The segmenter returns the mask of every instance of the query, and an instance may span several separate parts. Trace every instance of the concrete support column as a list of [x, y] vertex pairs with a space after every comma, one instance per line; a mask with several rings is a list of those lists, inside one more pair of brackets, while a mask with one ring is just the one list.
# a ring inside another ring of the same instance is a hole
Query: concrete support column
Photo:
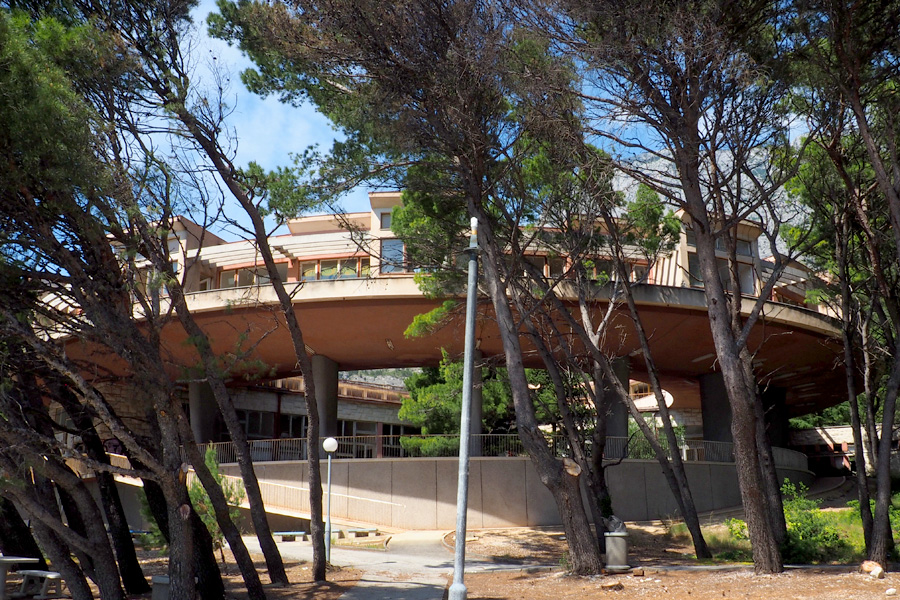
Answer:
[[703, 424], [703, 439], [711, 441], [732, 442], [731, 423], [731, 410], [723, 378], [721, 372], [714, 372], [699, 377], [701, 404]]
[[337, 422], [338, 396], [338, 366], [336, 362], [325, 356], [314, 354], [311, 358], [312, 366], [312, 376], [315, 388], [315, 400], [319, 415], [320, 425], [320, 437], [324, 438], [336, 436], [338, 432]]
[[478, 457], [482, 456], [482, 440], [481, 436], [483, 432], [483, 376], [481, 363], [482, 359], [482, 353], [476, 349], [474, 355], [473, 386], [471, 400], [470, 427], [469, 426], [470, 440], [470, 456]]
[[190, 419], [191, 428], [196, 442], [202, 444], [212, 442], [215, 434], [215, 422], [218, 409], [213, 393], [209, 384], [205, 382], [191, 382], [188, 387]]
[[772, 386], [762, 389], [761, 394], [765, 418], [766, 428], [771, 446], [786, 448], [789, 444], [789, 420], [786, 402], [787, 389]]
[[[605, 394], [612, 395], [613, 399], [609, 407], [609, 412], [607, 416], [607, 436], [616, 437], [628, 437], [628, 420], [629, 412], [626, 405], [614, 392], [613, 385], [609, 382], [604, 382]], [[610, 361], [617, 378], [628, 393], [630, 382], [630, 360], [627, 356]]]

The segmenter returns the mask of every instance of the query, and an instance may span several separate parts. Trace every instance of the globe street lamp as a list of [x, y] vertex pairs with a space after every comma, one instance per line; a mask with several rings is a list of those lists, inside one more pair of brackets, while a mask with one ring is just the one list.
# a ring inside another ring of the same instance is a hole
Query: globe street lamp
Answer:
[[323, 444], [323, 448], [327, 454], [328, 463], [327, 476], [327, 503], [325, 533], [326, 555], [326, 563], [330, 563], [331, 531], [331, 483], [332, 461], [332, 456], [339, 446], [336, 438], [330, 437], [324, 440]]

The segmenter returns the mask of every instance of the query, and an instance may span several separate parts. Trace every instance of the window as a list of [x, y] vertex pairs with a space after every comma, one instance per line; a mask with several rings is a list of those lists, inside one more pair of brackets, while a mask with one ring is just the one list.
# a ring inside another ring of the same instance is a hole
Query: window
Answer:
[[300, 273], [301, 281], [330, 280], [341, 278], [369, 277], [370, 273], [370, 259], [366, 257], [362, 258], [353, 257], [350, 258], [303, 262], [300, 266]]
[[[268, 271], [264, 266], [260, 266], [257, 271], [259, 285], [264, 285], [269, 283], [270, 279], [268, 275]], [[286, 282], [288, 273], [288, 263], [276, 263], [276, 270], [282, 282]]]
[[614, 262], [609, 260], [599, 260], [595, 262], [594, 273], [594, 277], [597, 282], [603, 284], [612, 281], [618, 280]]
[[325, 280], [335, 279], [338, 275], [338, 260], [322, 260], [320, 263], [320, 279]]
[[382, 427], [383, 435], [382, 452], [382, 456], [387, 457], [400, 457], [405, 455], [403, 448], [400, 442], [400, 436], [421, 435], [421, 429], [417, 427], [397, 424], [389, 424], [385, 423]]
[[380, 228], [383, 230], [390, 230], [392, 223], [392, 212], [384, 212], [380, 214]]
[[700, 288], [704, 287], [702, 277], [700, 273], [699, 259], [696, 253], [688, 253], [688, 268], [689, 282], [691, 287], [696, 287]]
[[340, 261], [339, 274], [338, 276], [342, 278], [354, 278], [358, 276], [357, 271], [359, 261], [355, 258], [350, 259], [345, 259]]
[[[525, 256], [524, 260], [534, 266], [534, 271], [542, 277], [546, 276], [546, 268], [545, 270], [546, 259], [542, 256]], [[533, 273], [528, 268], [523, 268], [524, 273], [527, 277]]]
[[308, 281], [317, 279], [317, 262], [313, 261], [314, 262], [305, 262], [301, 263], [300, 268], [300, 273], [301, 281]]
[[565, 272], [566, 264], [565, 258], [560, 257], [548, 258], [549, 270], [549, 274], [551, 278], [557, 278], [562, 277]]
[[402, 241], [398, 239], [385, 239], [381, 241], [381, 264], [380, 269], [381, 273], [401, 273], [406, 271], [404, 260], [404, 245]]
[[281, 438], [302, 438], [306, 436], [306, 431], [307, 425], [306, 421], [307, 417], [304, 415], [293, 415], [281, 414], [279, 420]]
[[255, 280], [255, 269], [242, 268], [234, 270], [222, 271], [220, 278], [220, 288], [243, 287], [253, 285]]
[[[738, 276], [741, 294], [752, 295], [756, 293], [755, 278], [752, 265], [745, 263], [738, 263]], [[688, 258], [688, 268], [691, 287], [696, 287], [700, 288], [704, 287], [702, 278], [700, 271], [699, 259], [696, 253], [689, 253]], [[727, 261], [723, 259], [717, 259], [717, 269], [719, 277], [726, 291], [731, 291], [729, 266]]]
[[223, 271], [220, 275], [220, 288], [230, 288], [235, 287], [236, 281], [236, 271], [232, 270], [228, 271]]
[[198, 291], [206, 291], [211, 289], [212, 283], [211, 278], [205, 278], [201, 279], [198, 285]]
[[[736, 254], [744, 256], [752, 256], [752, 242], [745, 240], [736, 240]], [[690, 247], [696, 247], [696, 237], [693, 231], [689, 230], [686, 230], [686, 244]], [[718, 252], [726, 252], [726, 244], [723, 238], [720, 237], [716, 239], [715, 247]]]
[[248, 439], [271, 439], [274, 435], [274, 421], [275, 413], [268, 412], [241, 410], [236, 410], [238, 418], [247, 435]]

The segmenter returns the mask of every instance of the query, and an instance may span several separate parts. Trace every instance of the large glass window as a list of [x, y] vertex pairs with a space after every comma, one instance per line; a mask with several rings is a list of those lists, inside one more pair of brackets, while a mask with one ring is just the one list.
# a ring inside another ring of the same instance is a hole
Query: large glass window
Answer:
[[304, 415], [295, 415], [281, 414], [279, 420], [281, 438], [302, 438], [306, 436], [306, 421], [307, 417]]
[[[288, 263], [276, 263], [276, 269], [282, 282], [286, 282], [288, 273]], [[270, 280], [267, 269], [263, 266], [258, 268], [258, 280], [260, 285], [268, 284]]]
[[237, 410], [237, 416], [247, 435], [248, 439], [271, 439], [274, 435], [274, 423], [275, 413], [258, 411], [242, 410]]
[[[745, 263], [738, 263], [738, 276], [741, 294], [752, 295], [756, 293], [755, 278], [752, 265]], [[703, 281], [700, 272], [699, 259], [696, 253], [688, 253], [690, 286], [703, 288]], [[717, 259], [717, 269], [719, 277], [726, 291], [731, 291], [730, 276], [728, 262], [723, 259]]]
[[700, 271], [699, 259], [696, 253], [688, 253], [688, 271], [690, 283], [691, 286], [700, 288], [704, 287], [703, 280]]
[[385, 239], [381, 241], [381, 265], [380, 269], [381, 273], [392, 273], [405, 272], [406, 268], [404, 258], [404, 245], [402, 241], [398, 239]]
[[300, 267], [300, 271], [301, 281], [308, 281], [317, 279], [317, 262], [313, 261], [311, 262], [305, 262], [301, 263]]
[[320, 263], [320, 279], [325, 280], [335, 279], [338, 275], [338, 260], [322, 260]]

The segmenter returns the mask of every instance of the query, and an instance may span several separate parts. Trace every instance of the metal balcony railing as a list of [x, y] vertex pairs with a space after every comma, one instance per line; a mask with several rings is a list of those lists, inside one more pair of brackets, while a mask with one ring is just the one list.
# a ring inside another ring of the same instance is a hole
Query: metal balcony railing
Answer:
[[[457, 457], [459, 452], [459, 435], [423, 435], [381, 436], [373, 435], [337, 437], [338, 447], [333, 457], [337, 459], [355, 459], [419, 457]], [[251, 458], [255, 461], [283, 461], [308, 459], [306, 438], [286, 439], [256, 440], [249, 442]], [[470, 436], [470, 455], [477, 457], [511, 457], [528, 455], [521, 441], [516, 434], [485, 434]], [[734, 462], [732, 443], [701, 440], [681, 440], [676, 450], [685, 462], [702, 461], [722, 463]], [[636, 459], [655, 460], [655, 455], [650, 445], [644, 437], [607, 437], [603, 458], [612, 459]], [[777, 467], [807, 469], [807, 457], [802, 453], [782, 448], [772, 448]], [[232, 441], [199, 446], [202, 454], [208, 448], [215, 449], [217, 461], [221, 464], [238, 462]], [[561, 457], [571, 454], [566, 436], [546, 434], [546, 441], [555, 455]], [[669, 453], [667, 441], [663, 437], [659, 443]], [[586, 450], [589, 454], [593, 451], [588, 443]]]

